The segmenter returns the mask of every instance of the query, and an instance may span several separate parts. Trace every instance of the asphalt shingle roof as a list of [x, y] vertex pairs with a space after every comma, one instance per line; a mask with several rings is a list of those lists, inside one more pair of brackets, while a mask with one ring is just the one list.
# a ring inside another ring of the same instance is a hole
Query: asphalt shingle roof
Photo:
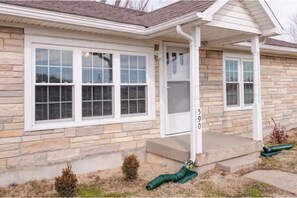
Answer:
[[[182, 0], [151, 12], [144, 12], [126, 8], [111, 6], [113, 5], [104, 4], [97, 1], [85, 0], [80, 1], [62, 0], [55, 0], [46, 1], [40, 0], [30, 1], [24, 0], [20, 1], [4, 0], [0, 0], [0, 3], [4, 3], [11, 4], [23, 7], [27, 7], [39, 9], [76, 15], [81, 16], [89, 17], [123, 23], [144, 26], [149, 27], [163, 23], [175, 18], [177, 18], [190, 13], [197, 12], [203, 12], [209, 8], [216, 0]], [[297, 44], [279, 40], [267, 38], [265, 44], [275, 46], [287, 47], [292, 48], [297, 48]]]
[[5, 3], [25, 7], [35, 8], [45, 10], [58, 12], [71, 14], [99, 19], [103, 19], [111, 21], [137, 25], [148, 27], [159, 24], [184, 15], [189, 13], [196, 12], [203, 12], [213, 4], [216, 0], [186, 0], [177, 2], [157, 10], [150, 12], [144, 12], [131, 9], [123, 8], [101, 3], [96, 1], [91, 1], [87, 0], [83, 1], [52, 1], [44, 1], [40, 0], [30, 1], [25, 0], [21, 1], [0, 0], [1, 3]]

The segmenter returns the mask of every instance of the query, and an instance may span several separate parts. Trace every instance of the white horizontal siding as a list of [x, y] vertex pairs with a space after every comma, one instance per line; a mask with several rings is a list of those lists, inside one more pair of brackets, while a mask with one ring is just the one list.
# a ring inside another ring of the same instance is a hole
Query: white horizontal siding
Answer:
[[253, 32], [260, 32], [259, 27], [259, 26], [255, 21], [248, 11], [239, 0], [231, 0], [225, 5], [216, 13], [214, 14], [213, 18], [213, 22], [210, 23], [210, 25], [222, 27], [228, 29], [228, 28], [242, 31]]
[[245, 6], [250, 12], [253, 16], [253, 17], [259, 25], [261, 29], [261, 30], [270, 29], [274, 27], [274, 25], [267, 14], [266, 13], [260, 4], [258, 0], [245, 0], [244, 2]]

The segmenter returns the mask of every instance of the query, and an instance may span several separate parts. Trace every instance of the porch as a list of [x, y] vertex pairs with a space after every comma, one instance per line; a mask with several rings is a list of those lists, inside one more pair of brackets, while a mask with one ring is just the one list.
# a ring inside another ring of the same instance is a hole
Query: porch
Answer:
[[[235, 135], [228, 135], [216, 133], [203, 133], [203, 144], [202, 146], [204, 150], [203, 154], [196, 154], [196, 166], [201, 166], [211, 164], [222, 161], [252, 154], [260, 155], [259, 151], [262, 149], [262, 141], [255, 141], [251, 139], [247, 138], [240, 137]], [[187, 135], [173, 136], [169, 137], [152, 139], [147, 141], [146, 146], [146, 152], [170, 159], [175, 161], [182, 162], [186, 162], [190, 157], [190, 136], [188, 133]]]

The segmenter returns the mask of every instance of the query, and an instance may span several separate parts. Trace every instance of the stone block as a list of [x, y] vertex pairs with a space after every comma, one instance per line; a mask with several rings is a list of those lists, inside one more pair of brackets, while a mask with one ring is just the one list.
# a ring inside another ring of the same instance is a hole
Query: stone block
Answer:
[[47, 139], [51, 139], [64, 138], [64, 133], [55, 133], [51, 134], [47, 134], [41, 135], [41, 140]]
[[24, 127], [24, 123], [6, 123], [8, 124], [4, 124], [4, 130], [10, 130], [23, 129]]
[[75, 137], [75, 128], [66, 128], [65, 131], [65, 137]]
[[5, 158], [14, 157], [20, 155], [20, 150], [18, 149], [16, 150], [2, 151], [0, 153], [0, 158]]
[[8, 144], [21, 142], [21, 137], [10, 137], [8, 138], [0, 138], [0, 145], [3, 144]]
[[11, 65], [0, 65], [0, 71], [12, 71], [13, 66]]
[[84, 156], [92, 155], [101, 153], [118, 152], [120, 148], [120, 144], [118, 143], [112, 143], [114, 144], [98, 145], [100, 146], [86, 147], [81, 149], [81, 155]]
[[16, 150], [20, 148], [19, 143], [16, 143], [12, 144], [8, 144], [0, 145], [0, 152], [5, 151]]
[[[23, 40], [24, 38], [24, 34], [11, 33], [11, 37], [12, 39], [16, 39]], [[0, 36], [1, 38], [1, 33]]]
[[21, 145], [21, 153], [24, 154], [34, 153], [41, 152], [58, 150], [65, 149], [69, 148], [69, 139], [65, 138], [61, 139], [59, 139], [43, 140], [31, 142], [22, 142]]
[[119, 133], [115, 133], [114, 136], [115, 138], [124, 137], [125, 137], [129, 134], [126, 132], [123, 132]]
[[1, 131], [0, 134], [0, 138], [15, 137], [21, 136], [23, 134], [23, 130], [4, 130], [6, 131]]
[[8, 39], [4, 39], [4, 46], [24, 46], [24, 41], [23, 40], [15, 39], [10, 39], [6, 38]]
[[5, 123], [9, 123], [12, 122], [12, 117], [0, 117], [0, 122], [1, 124]]
[[128, 150], [135, 149], [137, 146], [137, 142], [135, 141], [131, 141], [133, 142], [121, 142], [120, 145], [120, 150]]
[[41, 136], [39, 135], [32, 135], [30, 136], [23, 136], [22, 139], [23, 142], [36, 141], [40, 140], [41, 138]]
[[109, 125], [104, 125], [104, 133], [113, 133], [122, 132], [122, 124], [113, 124]]
[[8, 33], [0, 32], [0, 38], [10, 38], [10, 33]]
[[65, 150], [49, 152], [47, 154], [47, 161], [52, 162], [60, 162], [75, 159], [80, 157], [80, 149], [67, 149], [69, 150]]
[[17, 52], [0, 52], [0, 64], [9, 64], [22, 65], [24, 62], [24, 57], [23, 53]]
[[0, 117], [3, 116], [1, 117], [14, 116], [22, 116], [23, 114], [23, 104], [0, 104]]
[[136, 131], [150, 129], [154, 126], [153, 125], [152, 121], [146, 121], [144, 122], [136, 122], [124, 123], [123, 126], [123, 131], [128, 131], [128, 132], [132, 131]]
[[115, 138], [111, 139], [112, 144], [113, 143], [124, 142], [133, 141], [133, 137], [131, 136], [132, 137], [127, 137]]
[[95, 146], [103, 144], [107, 144], [111, 142], [111, 140], [109, 139], [98, 139], [96, 140], [83, 141], [72, 143], [70, 143], [70, 148], [80, 148], [92, 146]]
[[103, 126], [90, 126], [86, 127], [82, 127], [76, 128], [75, 132], [76, 134], [76, 136], [87, 136], [98, 135], [103, 133], [103, 128], [104, 130]]
[[23, 168], [27, 166], [33, 166], [35, 164], [34, 155], [25, 155], [21, 156], [10, 158], [7, 159], [7, 168], [14, 169], [21, 167]]

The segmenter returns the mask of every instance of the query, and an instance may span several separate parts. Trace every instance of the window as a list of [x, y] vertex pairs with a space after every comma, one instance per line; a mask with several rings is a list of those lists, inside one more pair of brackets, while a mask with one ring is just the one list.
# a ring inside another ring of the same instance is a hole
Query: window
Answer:
[[225, 85], [225, 106], [229, 109], [242, 109], [249, 108], [253, 102], [253, 64], [251, 59], [247, 57], [242, 57], [237, 55], [225, 57], [224, 64], [224, 69], [225, 77], [224, 75]]
[[31, 131], [98, 125], [155, 120], [155, 97], [154, 48], [151, 46], [137, 46], [114, 43], [103, 43], [95, 41], [37, 36], [31, 35], [26, 35], [25, 52], [25, 74], [24, 78], [25, 110], [25, 131]]
[[61, 119], [72, 118], [72, 95], [73, 83], [72, 85], [73, 77], [73, 51], [49, 49], [36, 48], [36, 63], [35, 61], [36, 68], [35, 96], [35, 121], [52, 120], [56, 120]]
[[146, 113], [146, 91], [147, 87], [146, 80], [146, 56], [141, 56], [121, 55], [120, 61], [121, 61], [121, 115], [132, 114], [141, 114]]
[[107, 116], [111, 116], [113, 113], [113, 96], [112, 73], [113, 66], [112, 59], [112, 54], [103, 53], [87, 52], [82, 52], [82, 84], [83, 82], [82, 91], [82, 117]]

